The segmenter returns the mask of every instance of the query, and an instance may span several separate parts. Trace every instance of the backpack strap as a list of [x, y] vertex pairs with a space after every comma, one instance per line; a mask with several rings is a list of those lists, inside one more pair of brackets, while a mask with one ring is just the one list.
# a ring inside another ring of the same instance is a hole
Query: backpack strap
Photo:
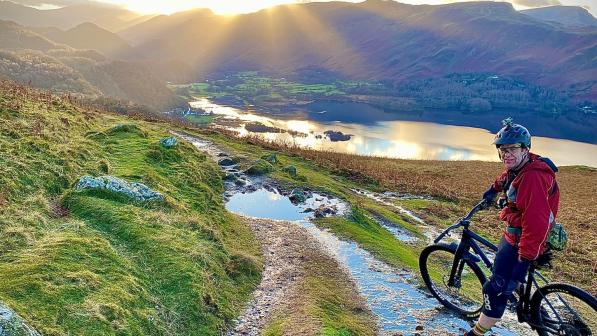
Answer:
[[549, 158], [545, 157], [539, 157], [538, 159], [544, 162], [551, 168], [554, 173], [558, 172], [558, 168], [557, 167]]
[[[549, 158], [545, 157], [539, 157], [538, 159], [546, 163], [554, 173], [558, 172], [558, 168], [557, 167]], [[549, 195], [550, 197], [554, 195], [558, 190], [559, 188], [557, 183], [558, 182], [554, 180], [554, 183], [550, 191], [549, 190]]]

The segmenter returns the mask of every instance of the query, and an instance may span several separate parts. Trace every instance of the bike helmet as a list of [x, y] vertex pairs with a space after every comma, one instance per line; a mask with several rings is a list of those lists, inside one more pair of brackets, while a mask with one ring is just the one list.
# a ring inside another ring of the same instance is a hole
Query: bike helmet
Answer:
[[531, 135], [529, 131], [523, 126], [518, 124], [514, 124], [512, 118], [507, 118], [502, 121], [502, 124], [505, 126], [499, 130], [495, 137], [494, 144], [498, 147], [502, 145], [509, 144], [515, 144], [519, 143], [525, 148], [531, 148]]

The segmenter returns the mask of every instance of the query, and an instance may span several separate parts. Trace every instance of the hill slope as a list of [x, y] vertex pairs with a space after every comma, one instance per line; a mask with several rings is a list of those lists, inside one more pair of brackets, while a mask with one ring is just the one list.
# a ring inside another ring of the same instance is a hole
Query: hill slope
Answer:
[[597, 28], [597, 19], [590, 14], [585, 8], [574, 6], [549, 6], [551, 7], [533, 8], [535, 9], [522, 10], [521, 13], [543, 21], [557, 23], [565, 26], [574, 27], [590, 27]]
[[[189, 144], [181, 143], [172, 150], [158, 146], [158, 140], [168, 134], [166, 125], [138, 121], [133, 125], [123, 118], [83, 110], [60, 98], [4, 82], [0, 82], [0, 204], [0, 298], [44, 335], [84, 334], [219, 335], [239, 312], [259, 277], [261, 263], [257, 243], [247, 228], [225, 210], [220, 195], [223, 189], [219, 168]], [[111, 193], [73, 191], [73, 185], [81, 176], [110, 174], [131, 181], [142, 182], [165, 195], [165, 202], [141, 204]]]
[[0, 1], [0, 19], [7, 20], [12, 20], [22, 25], [38, 27], [55, 27], [63, 29], [68, 29], [85, 22], [91, 22], [98, 25], [103, 28], [113, 31], [125, 28], [132, 24], [136, 24], [152, 17], [150, 16], [143, 16], [116, 6], [106, 5], [99, 2], [89, 2], [86, 4], [72, 5], [57, 9], [45, 10], [40, 10], [14, 3], [10, 1]]
[[[26, 27], [7, 21], [0, 21], [0, 75], [26, 85], [63, 92], [82, 94], [92, 98], [103, 95], [144, 105], [156, 110], [167, 110], [175, 106], [185, 105], [185, 101], [178, 98], [166, 87], [166, 81], [171, 78], [183, 78], [187, 70], [183, 64], [172, 62], [144, 62], [112, 60], [94, 50], [80, 50], [48, 39]], [[131, 49], [126, 43], [115, 35], [91, 24], [85, 24], [65, 33], [57, 29], [35, 29], [40, 33], [79, 47], [94, 47], [96, 32], [102, 32], [104, 39], [97, 50], [114, 56]], [[79, 43], [90, 43], [85, 45]]]
[[[433, 6], [426, 5], [412, 6], [391, 1], [369, 0], [361, 3], [331, 2], [280, 6], [254, 13], [230, 18], [198, 12], [182, 22], [174, 16], [146, 22], [125, 32], [130, 36], [141, 36], [145, 42], [138, 46], [138, 53], [149, 58], [166, 59], [179, 58], [194, 66], [198, 77], [224, 71], [256, 70], [276, 73], [282, 76], [312, 68], [328, 71], [341, 78], [386, 80], [395, 83], [456, 73], [486, 72], [519, 77], [528, 82], [552, 87], [562, 91], [570, 89], [570, 94], [597, 99], [597, 88], [575, 93], [575, 85], [594, 87], [597, 69], [593, 60], [597, 50], [597, 33], [581, 33], [567, 30], [532, 19], [518, 12], [508, 3], [486, 2], [472, 2]], [[143, 30], [155, 32], [149, 37], [142, 35]]]
[[90, 49], [95, 50], [108, 57], [113, 58], [132, 52], [131, 47], [117, 35], [98, 26], [92, 23], [83, 23], [75, 27], [65, 31], [54, 29], [36, 30], [42, 35], [53, 41], [67, 45], [76, 49]]

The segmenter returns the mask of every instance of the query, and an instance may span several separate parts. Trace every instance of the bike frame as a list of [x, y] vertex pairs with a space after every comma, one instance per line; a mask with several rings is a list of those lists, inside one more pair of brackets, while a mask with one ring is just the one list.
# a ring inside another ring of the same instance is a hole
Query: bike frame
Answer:
[[[474, 214], [485, 207], [485, 202], [480, 202], [464, 217], [441, 233], [433, 242], [437, 244], [455, 228], [463, 227], [462, 236], [460, 242], [456, 248], [455, 255], [448, 281], [448, 286], [460, 287], [460, 277], [466, 260], [476, 263], [481, 262], [490, 270], [494, 264], [489, 258], [480, 245], [484, 246], [494, 252], [498, 252], [498, 247], [484, 238], [469, 229], [470, 221]], [[532, 264], [527, 276], [527, 281], [520, 296], [521, 310], [518, 311], [519, 322], [528, 322], [532, 327], [557, 332], [557, 329], [547, 326], [539, 326], [532, 323], [530, 315], [530, 301], [533, 284], [536, 288], [540, 287], [535, 276], [536, 275], [546, 284], [550, 282], [537, 271], [534, 265]], [[551, 309], [555, 311], [549, 301], [548, 303]], [[560, 317], [556, 313], [556, 317], [561, 321]], [[474, 253], [471, 253], [471, 248]]]

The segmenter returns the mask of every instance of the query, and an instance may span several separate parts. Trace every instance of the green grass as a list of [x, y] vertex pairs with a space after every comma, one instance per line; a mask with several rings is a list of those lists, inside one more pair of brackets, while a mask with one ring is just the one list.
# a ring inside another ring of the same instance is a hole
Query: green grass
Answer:
[[216, 117], [217, 116], [211, 115], [188, 115], [184, 118], [190, 122], [199, 125], [207, 125], [213, 122]]
[[[221, 196], [223, 188], [219, 167], [189, 144], [182, 141], [174, 149], [165, 149], [158, 144], [160, 138], [168, 136], [169, 125], [139, 121], [83, 110], [49, 95], [3, 83], [0, 92], [0, 191], [0, 298], [44, 335], [84, 334], [89, 335], [220, 335], [240, 312], [259, 279], [262, 265], [259, 245], [248, 228], [225, 210]], [[81, 176], [110, 174], [131, 181], [141, 182], [165, 195], [165, 202], [139, 203], [113, 193], [73, 191], [73, 185]]]
[[398, 266], [406, 266], [415, 270], [418, 266], [418, 258], [419, 252], [410, 245], [405, 244], [395, 238], [393, 234], [388, 231], [374, 221], [366, 217], [361, 209], [354, 208], [350, 218], [332, 217], [324, 218], [316, 221], [317, 226], [328, 228], [338, 236], [355, 241], [362, 247], [367, 250], [380, 259], [391, 265]]
[[[299, 187], [314, 189], [334, 195], [348, 202], [352, 206], [353, 215], [348, 218], [333, 217], [315, 221], [316, 226], [329, 228], [340, 237], [354, 241], [377, 257], [392, 265], [400, 267], [418, 268], [418, 255], [423, 246], [415, 246], [406, 244], [400, 241], [390, 232], [368, 217], [375, 215], [381, 216], [398, 226], [402, 227], [420, 237], [423, 236], [414, 224], [409, 222], [392, 208], [379, 204], [365, 197], [357, 195], [349, 190], [353, 188], [361, 188], [366, 187], [375, 190], [378, 186], [353, 180], [348, 177], [339, 176], [333, 172], [323, 169], [312, 162], [297, 156], [286, 155], [277, 151], [279, 163], [274, 166], [275, 170], [269, 175], [289, 189]], [[215, 142], [225, 147], [231, 152], [246, 157], [251, 161], [273, 152], [258, 146], [254, 146], [238, 140], [227, 138], [220, 134], [213, 134], [208, 136]], [[294, 165], [297, 169], [298, 178], [293, 178], [282, 170], [288, 165]]]

